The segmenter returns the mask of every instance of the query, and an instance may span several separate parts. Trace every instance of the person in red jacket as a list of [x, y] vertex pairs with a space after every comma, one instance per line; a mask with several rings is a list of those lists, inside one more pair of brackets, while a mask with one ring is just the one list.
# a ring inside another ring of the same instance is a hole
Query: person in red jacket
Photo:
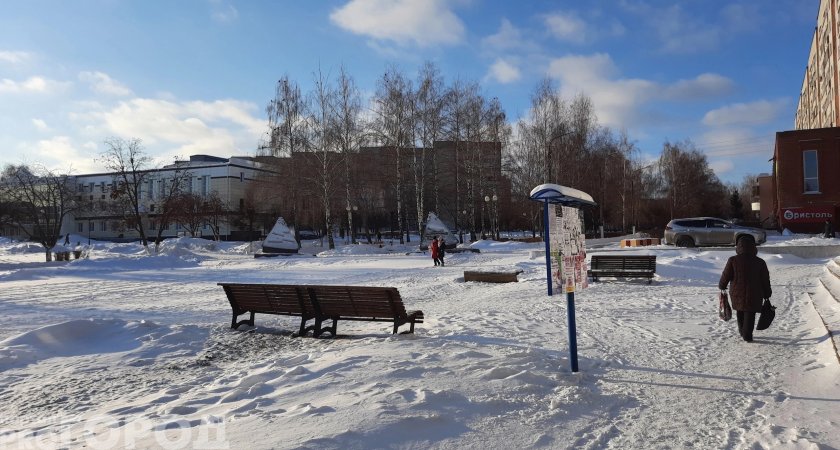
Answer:
[[436, 235], [431, 241], [429, 246], [432, 258], [435, 266], [440, 265], [439, 256], [439, 249], [437, 237]]
[[755, 242], [751, 239], [745, 237], [738, 240], [736, 247], [736, 255], [729, 258], [719, 281], [719, 289], [725, 290], [729, 287], [729, 297], [732, 303], [732, 309], [736, 310], [739, 333], [745, 341], [752, 343], [756, 314], [761, 311], [763, 300], [770, 297], [772, 293], [767, 265], [764, 260], [758, 257]]

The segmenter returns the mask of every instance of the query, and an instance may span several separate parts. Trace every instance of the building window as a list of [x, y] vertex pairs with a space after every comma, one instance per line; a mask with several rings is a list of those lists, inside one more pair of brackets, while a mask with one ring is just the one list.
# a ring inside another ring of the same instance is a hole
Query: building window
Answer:
[[803, 167], [804, 189], [804, 193], [815, 193], [819, 192], [818, 161], [816, 150], [808, 150], [803, 153]]
[[78, 224], [77, 222], [77, 231], [78, 233], [82, 233], [84, 230], [83, 225], [84, 227], [84, 223], [83, 222], [79, 222]]
[[240, 182], [244, 182], [244, 178], [245, 176], [244, 172], [240, 172]]
[[95, 223], [91, 221], [89, 221], [88, 224], [88, 230], [89, 232], [94, 231]]
[[100, 223], [100, 231], [104, 232], [107, 231], [107, 222], [103, 221], [101, 222]]
[[202, 177], [201, 182], [201, 195], [205, 197], [208, 193], [209, 180], [209, 176], [206, 175]]

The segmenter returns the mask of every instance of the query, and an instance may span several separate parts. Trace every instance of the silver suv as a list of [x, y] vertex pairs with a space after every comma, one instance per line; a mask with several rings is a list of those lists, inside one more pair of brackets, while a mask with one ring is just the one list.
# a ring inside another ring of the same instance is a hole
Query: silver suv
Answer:
[[666, 244], [683, 247], [706, 246], [735, 245], [742, 238], [752, 239], [758, 244], [766, 242], [766, 232], [760, 229], [737, 225], [722, 219], [707, 217], [672, 219], [666, 226], [664, 233], [664, 240]]

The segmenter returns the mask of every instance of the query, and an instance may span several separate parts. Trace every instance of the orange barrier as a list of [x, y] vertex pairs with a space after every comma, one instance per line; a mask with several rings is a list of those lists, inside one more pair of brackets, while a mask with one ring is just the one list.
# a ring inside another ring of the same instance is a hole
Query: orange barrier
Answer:
[[660, 238], [637, 238], [635, 239], [625, 239], [621, 240], [620, 245], [621, 248], [628, 247], [635, 247], [655, 245], [660, 245]]

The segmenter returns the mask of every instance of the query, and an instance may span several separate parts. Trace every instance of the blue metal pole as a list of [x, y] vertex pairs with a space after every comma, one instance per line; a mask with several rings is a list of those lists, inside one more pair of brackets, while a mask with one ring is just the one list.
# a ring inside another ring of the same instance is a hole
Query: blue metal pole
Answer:
[[553, 296], [551, 265], [550, 243], [549, 220], [549, 201], [545, 199], [544, 206], [543, 216], [544, 220], [544, 230], [545, 252], [547, 275], [547, 292], [548, 296]]
[[576, 329], [574, 307], [574, 292], [567, 292], [567, 311], [569, 335], [570, 361], [571, 365], [571, 372], [578, 372], [578, 359], [577, 354]]

